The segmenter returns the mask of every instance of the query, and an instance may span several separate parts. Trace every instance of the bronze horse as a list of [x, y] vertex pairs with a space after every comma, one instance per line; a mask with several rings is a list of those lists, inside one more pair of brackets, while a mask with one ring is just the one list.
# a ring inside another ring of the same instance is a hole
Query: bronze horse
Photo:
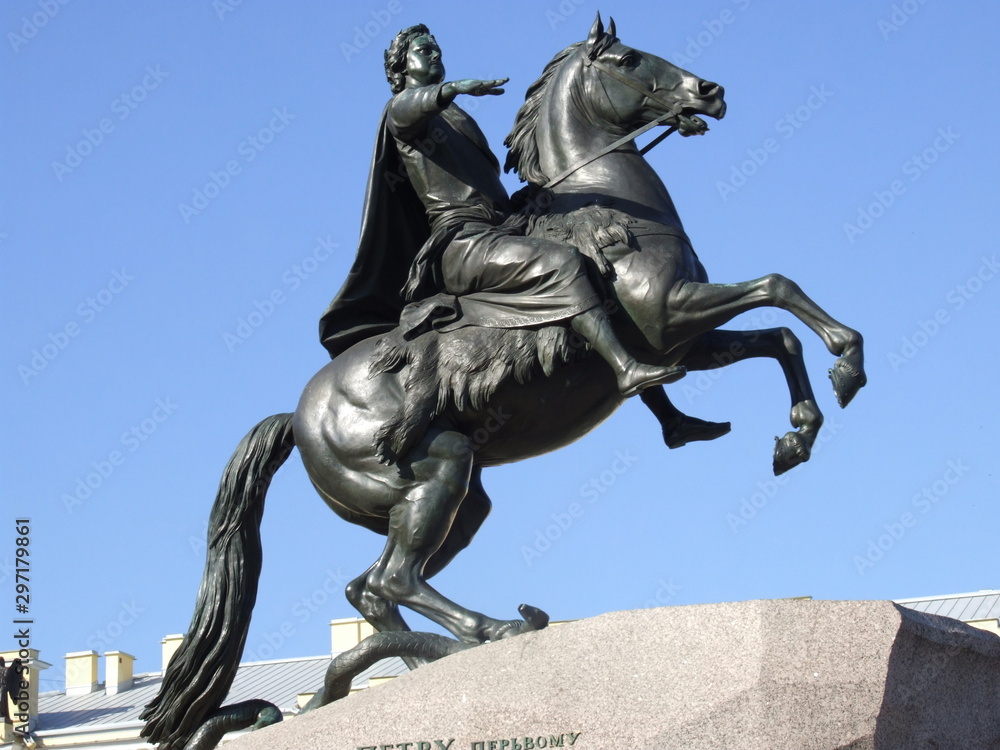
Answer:
[[[587, 356], [543, 374], [504, 380], [482, 404], [445, 405], [406, 454], [392, 463], [381, 462], [372, 449], [373, 435], [400, 412], [406, 396], [405, 366], [370, 376], [370, 364], [378, 355], [378, 339], [366, 339], [332, 360], [310, 380], [294, 413], [266, 418], [243, 439], [226, 467], [210, 519], [208, 558], [189, 633], [167, 670], [161, 690], [144, 714], [149, 741], [179, 750], [206, 717], [219, 707], [234, 678], [246, 638], [261, 568], [260, 519], [270, 478], [296, 445], [314, 487], [337, 515], [388, 537], [382, 555], [347, 588], [348, 599], [379, 632], [408, 630], [398, 608], [403, 605], [433, 620], [464, 642], [494, 641], [534, 627], [524, 620], [499, 620], [468, 609], [444, 597], [427, 582], [469, 544], [492, 507], [481, 480], [482, 469], [539, 455], [573, 442], [604, 420], [622, 403], [610, 367], [596, 356]], [[823, 421], [807, 378], [799, 343], [788, 329], [739, 332], [718, 329], [738, 314], [767, 305], [789, 310], [820, 336], [837, 361], [830, 373], [839, 403], [844, 407], [865, 383], [861, 335], [828, 316], [791, 281], [777, 274], [737, 284], [710, 284], [686, 236], [665, 186], [631, 141], [585, 164], [597, 153], [647, 122], [670, 123], [689, 135], [704, 130], [698, 114], [720, 119], [726, 112], [722, 89], [657, 57], [625, 45], [597, 19], [588, 39], [559, 52], [529, 91], [510, 137], [508, 165], [544, 191], [535, 194], [535, 206], [547, 204], [549, 214], [563, 215], [597, 206], [622, 218], [630, 238], [588, 253], [596, 268], [605, 275], [617, 307], [616, 330], [639, 358], [700, 369], [718, 366], [717, 353], [742, 353], [734, 359], [769, 356], [780, 362], [791, 390], [793, 428], [775, 446], [775, 471], [783, 471], [806, 459]], [[535, 223], [534, 231], [548, 231], [544, 216]]]

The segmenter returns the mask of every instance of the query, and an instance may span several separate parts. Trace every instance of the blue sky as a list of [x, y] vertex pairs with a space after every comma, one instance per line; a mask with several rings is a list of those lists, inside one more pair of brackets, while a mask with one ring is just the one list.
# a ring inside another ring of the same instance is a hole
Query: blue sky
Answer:
[[[588, 0], [495, 4], [367, 0], [347, 6], [316, 2], [76, 2], [8, 0], [0, 10], [0, 170], [2, 282], [3, 513], [0, 517], [0, 608], [14, 619], [14, 520], [30, 517], [32, 643], [53, 666], [44, 687], [61, 687], [62, 656], [70, 651], [119, 649], [138, 655], [137, 671], [158, 670], [160, 638], [186, 629], [202, 568], [204, 528], [222, 467], [244, 432], [266, 415], [293, 410], [302, 388], [327, 358], [316, 337], [317, 319], [352, 264], [375, 126], [388, 94], [380, 53], [400, 27], [425, 21], [440, 42], [450, 77], [510, 77], [506, 95], [477, 102], [474, 113], [498, 154], [526, 88], [556, 51], [585, 37], [598, 6]], [[788, 430], [788, 393], [776, 363], [757, 361], [687, 378], [669, 389], [677, 405], [700, 417], [734, 422], [731, 435], [668, 452], [655, 422], [637, 400], [569, 449], [485, 474], [495, 511], [471, 546], [434, 583], [466, 606], [507, 618], [525, 601], [566, 620], [620, 609], [806, 595], [829, 599], [895, 598], [996, 588], [998, 394], [995, 324], [1000, 318], [1000, 270], [996, 237], [997, 7], [985, 2], [863, 2], [770, 4], [755, 0], [700, 0], [669, 5], [621, 1], [600, 9], [615, 16], [621, 39], [726, 86], [729, 114], [702, 138], [669, 138], [649, 156], [669, 188], [712, 281], [740, 281], [779, 271], [867, 339], [869, 384], [846, 411], [837, 408], [825, 372], [833, 360], [809, 330], [780, 312], [761, 310], [736, 320], [736, 328], [791, 326], [799, 336], [827, 424], [811, 462], [776, 481], [770, 472], [773, 437]], [[382, 538], [341, 521], [317, 498], [294, 454], [273, 483], [264, 520], [264, 572], [248, 649], [258, 659], [312, 655], [329, 649], [328, 619], [354, 615], [341, 592], [380, 553]]]

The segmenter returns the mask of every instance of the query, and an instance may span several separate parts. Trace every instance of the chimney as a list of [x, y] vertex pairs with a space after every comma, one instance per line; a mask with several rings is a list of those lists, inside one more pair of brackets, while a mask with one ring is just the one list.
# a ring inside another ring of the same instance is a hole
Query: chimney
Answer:
[[308, 702], [317, 694], [313, 692], [308, 692], [306, 693], [301, 693], [297, 694], [296, 703], [296, 707], [300, 710], [305, 707]]
[[0, 652], [8, 668], [15, 659], [21, 659], [22, 665], [21, 680], [27, 683], [27, 687], [19, 686], [16, 696], [11, 694], [8, 706], [11, 710], [12, 724], [3, 723], [3, 742], [12, 741], [6, 736], [14, 730], [21, 732], [33, 730], [37, 727], [39, 682], [40, 671], [49, 668], [51, 665], [38, 659], [38, 650], [28, 648], [26, 649]]
[[346, 618], [331, 620], [331, 649], [333, 654], [337, 654], [352, 648], [365, 638], [375, 633], [374, 628], [365, 620], [358, 618]]
[[184, 636], [183, 634], [173, 634], [165, 636], [161, 641], [162, 649], [162, 672], [165, 673], [171, 659], [182, 643]]
[[95, 692], [99, 689], [98, 678], [98, 655], [94, 650], [87, 651], [67, 653], [65, 657], [66, 667], [66, 695], [71, 696], [88, 694]]
[[133, 672], [134, 656], [122, 651], [105, 652], [105, 673], [106, 695], [113, 695], [131, 689], [133, 685]]

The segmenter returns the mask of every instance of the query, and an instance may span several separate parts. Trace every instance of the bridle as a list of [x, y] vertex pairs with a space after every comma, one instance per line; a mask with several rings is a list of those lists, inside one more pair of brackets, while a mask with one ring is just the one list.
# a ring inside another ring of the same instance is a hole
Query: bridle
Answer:
[[[658, 104], [665, 109], [665, 113], [608, 145], [599, 151], [560, 173], [545, 184], [542, 189], [550, 189], [586, 165], [632, 141], [646, 132], [671, 120], [675, 121], [670, 128], [640, 150], [640, 155], [644, 155], [680, 127], [682, 106], [679, 102], [669, 103], [649, 89], [639, 84], [616, 69], [599, 60], [587, 57], [584, 64], [589, 67], [593, 67], [606, 74]], [[684, 118], [692, 124], [691, 134], [701, 134], [707, 130], [703, 120], [695, 116], [691, 118]]]

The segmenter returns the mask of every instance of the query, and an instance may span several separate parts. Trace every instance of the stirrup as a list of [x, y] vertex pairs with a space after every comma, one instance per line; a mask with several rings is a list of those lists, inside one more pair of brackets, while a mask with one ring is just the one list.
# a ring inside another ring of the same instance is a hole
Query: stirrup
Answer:
[[683, 378], [687, 371], [684, 366], [659, 366], [640, 364], [636, 364], [629, 373], [633, 382], [623, 384], [619, 380], [619, 390], [622, 396], [629, 398], [650, 387], [672, 383]]

